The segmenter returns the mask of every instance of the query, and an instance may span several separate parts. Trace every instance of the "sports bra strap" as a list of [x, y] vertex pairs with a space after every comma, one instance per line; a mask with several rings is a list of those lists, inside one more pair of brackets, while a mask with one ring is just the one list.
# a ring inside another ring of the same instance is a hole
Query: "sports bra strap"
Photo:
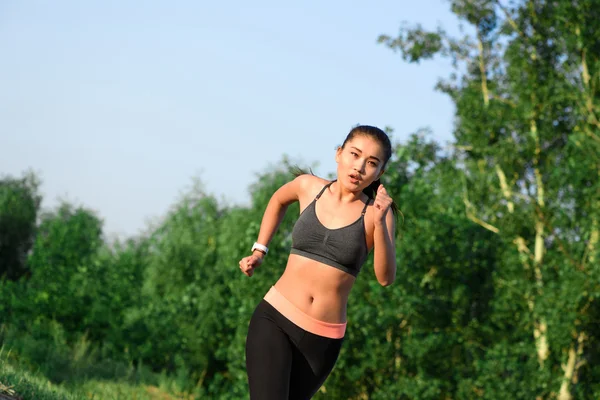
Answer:
[[327, 188], [333, 184], [336, 180], [335, 180], [333, 181], [332, 181], [323, 187], [322, 189], [316, 197], [315, 200], [320, 198], [321, 196]]
[[365, 215], [367, 208], [371, 200], [371, 198], [368, 198], [364, 207], [361, 214], [363, 216]]

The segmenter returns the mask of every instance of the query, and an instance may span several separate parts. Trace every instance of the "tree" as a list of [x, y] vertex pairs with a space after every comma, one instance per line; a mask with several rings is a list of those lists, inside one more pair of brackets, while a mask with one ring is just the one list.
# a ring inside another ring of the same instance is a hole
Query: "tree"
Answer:
[[38, 213], [42, 197], [38, 194], [39, 182], [36, 176], [32, 173], [25, 173], [22, 178], [3, 177], [0, 181], [0, 279], [5, 278], [11, 280], [17, 280], [26, 275], [29, 271], [27, 264], [27, 255], [30, 250], [35, 236]]
[[[450, 2], [454, 13], [471, 28], [472, 34], [460, 39], [453, 38], [440, 29], [434, 32], [404, 27], [397, 37], [382, 35], [379, 41], [400, 52], [406, 61], [415, 62], [441, 55], [449, 57], [457, 70], [452, 79], [440, 82], [439, 88], [450, 96], [456, 105], [455, 144], [462, 170], [464, 214], [474, 223], [497, 235], [510, 249], [502, 253], [503, 267], [494, 278], [493, 308], [499, 311], [486, 322], [490, 329], [501, 329], [503, 340], [487, 347], [472, 388], [484, 398], [548, 398], [557, 395], [561, 400], [573, 398], [598, 398], [600, 391], [593, 383], [599, 373], [591, 361], [598, 360], [598, 331], [592, 327], [599, 313], [600, 271], [598, 260], [598, 220], [600, 212], [600, 107], [598, 90], [600, 82], [600, 42], [597, 35], [600, 24], [600, 10], [594, 0], [568, 1], [523, 0], [508, 3], [488, 0], [462, 0]], [[530, 377], [529, 386], [501, 387], [493, 374]]]
[[103, 244], [102, 235], [102, 222], [92, 211], [63, 202], [55, 211], [48, 212], [43, 215], [29, 259], [29, 265], [31, 269], [31, 277], [26, 283], [28, 296], [31, 302], [31, 310], [35, 316], [41, 316], [55, 320], [62, 324], [69, 333], [83, 332], [86, 328], [84, 322], [94, 300], [85, 283], [88, 277], [95, 275], [93, 271], [99, 267], [97, 258], [98, 252]]

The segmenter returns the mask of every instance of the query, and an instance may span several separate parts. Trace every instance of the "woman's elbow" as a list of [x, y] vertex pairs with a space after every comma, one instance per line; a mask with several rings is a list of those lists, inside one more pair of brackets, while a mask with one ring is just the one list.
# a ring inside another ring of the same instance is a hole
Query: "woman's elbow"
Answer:
[[395, 273], [384, 277], [378, 277], [377, 279], [379, 284], [384, 287], [390, 286], [395, 280]]
[[396, 273], [396, 262], [386, 262], [378, 263], [376, 260], [375, 265], [375, 269], [374, 267], [376, 277], [379, 284], [384, 287], [389, 286], [395, 281]]

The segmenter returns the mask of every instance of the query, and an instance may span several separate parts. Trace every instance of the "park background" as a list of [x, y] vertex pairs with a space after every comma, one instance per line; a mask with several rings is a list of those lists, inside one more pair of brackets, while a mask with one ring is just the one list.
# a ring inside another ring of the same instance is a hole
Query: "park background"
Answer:
[[370, 259], [357, 281], [349, 305], [349, 331], [338, 364], [317, 398], [343, 399], [600, 399], [600, 270], [599, 255], [600, 181], [600, 4], [595, 0], [569, 1], [433, 0], [425, 1], [284, 5], [273, 2], [203, 4], [196, 2], [3, 2], [0, 6], [0, 83], [0, 393], [30, 399], [138, 398], [247, 399], [243, 344], [250, 313], [284, 268], [297, 207], [291, 207], [272, 244], [268, 259], [251, 280], [240, 273], [237, 264], [256, 239], [262, 213], [273, 191], [291, 178], [290, 167], [300, 164], [327, 178], [335, 171], [334, 152], [352, 126], [361, 123], [386, 127], [394, 142], [394, 155], [382, 180], [403, 211], [396, 236], [398, 269], [396, 282], [386, 289], [376, 284]]

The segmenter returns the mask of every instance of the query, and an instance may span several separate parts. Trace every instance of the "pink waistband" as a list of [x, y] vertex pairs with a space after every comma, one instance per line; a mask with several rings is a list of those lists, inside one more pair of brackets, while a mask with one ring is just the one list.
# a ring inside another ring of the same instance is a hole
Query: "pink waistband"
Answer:
[[282, 295], [275, 287], [271, 288], [263, 298], [283, 315], [296, 325], [307, 331], [317, 335], [335, 339], [344, 338], [347, 323], [330, 323], [318, 320], [308, 315], [299, 309]]

